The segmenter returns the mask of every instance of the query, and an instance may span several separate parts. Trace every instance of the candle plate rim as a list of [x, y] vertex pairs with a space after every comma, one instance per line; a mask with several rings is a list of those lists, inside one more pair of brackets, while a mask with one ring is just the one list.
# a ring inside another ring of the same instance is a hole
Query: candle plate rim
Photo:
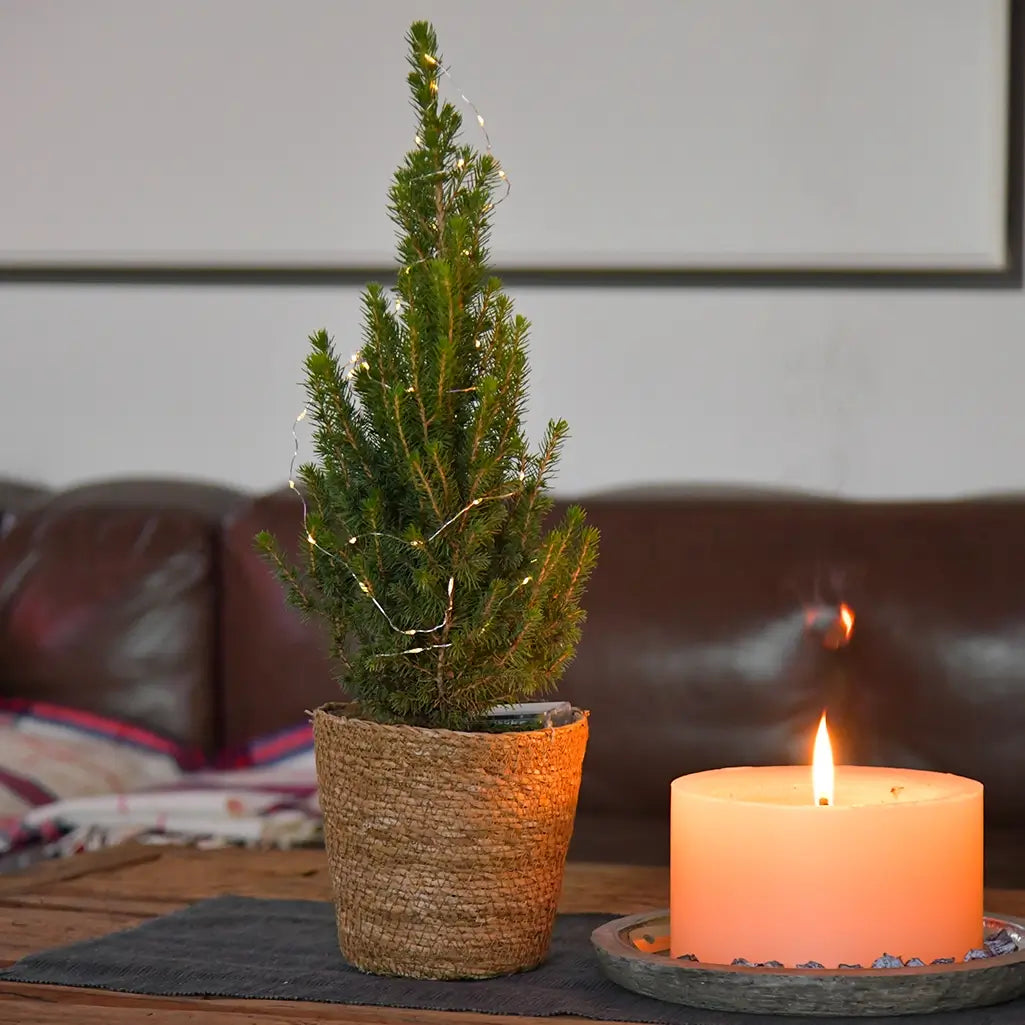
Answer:
[[[675, 959], [668, 955], [669, 909], [660, 909], [618, 918], [596, 928], [590, 937], [601, 969], [613, 982], [627, 989], [663, 1001], [707, 1009], [771, 1014], [872, 1016], [968, 1009], [1000, 1003], [1025, 994], [1025, 920], [987, 912], [982, 919], [987, 930], [1007, 929], [1018, 948], [1007, 954], [945, 964], [895, 968], [805, 969], [728, 965]], [[646, 928], [656, 932], [658, 923], [664, 923], [665, 952], [640, 950], [628, 937]]]

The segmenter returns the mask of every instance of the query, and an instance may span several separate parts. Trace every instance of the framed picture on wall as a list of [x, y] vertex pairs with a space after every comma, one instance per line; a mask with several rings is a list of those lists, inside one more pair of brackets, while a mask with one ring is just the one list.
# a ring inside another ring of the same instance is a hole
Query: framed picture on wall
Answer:
[[[466, 140], [487, 145], [463, 94], [485, 115], [491, 142], [513, 185], [509, 201], [498, 210], [493, 260], [503, 271], [544, 280], [546, 275], [854, 274], [1006, 274], [1020, 250], [1020, 99], [1023, 43], [1011, 51], [1022, 4], [1005, 0], [639, 0], [631, 5], [523, 0], [515, 5], [436, 0], [432, 12], [450, 72], [441, 91], [466, 114]], [[0, 167], [0, 272], [26, 274], [81, 270], [366, 274], [386, 272], [392, 260], [392, 231], [385, 212], [389, 176], [413, 138], [405, 96], [403, 32], [423, 8], [413, 0], [360, 4], [313, 0], [288, 5], [264, 0], [183, 0], [171, 6], [104, 0], [84, 5], [0, 0], [0, 115], [8, 157]]]

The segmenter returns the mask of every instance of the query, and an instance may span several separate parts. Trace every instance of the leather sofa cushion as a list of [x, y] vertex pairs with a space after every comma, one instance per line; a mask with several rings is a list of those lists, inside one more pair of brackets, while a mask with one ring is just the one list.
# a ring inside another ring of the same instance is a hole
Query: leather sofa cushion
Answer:
[[294, 492], [283, 491], [256, 498], [236, 511], [225, 526], [222, 554], [223, 594], [222, 654], [224, 705], [224, 741], [232, 747], [252, 738], [306, 719], [306, 712], [325, 702], [344, 698], [328, 658], [326, 632], [316, 623], [305, 622], [286, 601], [284, 589], [261, 554], [253, 546], [258, 531], [269, 529], [294, 559], [297, 555], [301, 524], [301, 506]]
[[[652, 498], [613, 497], [586, 501], [591, 520], [602, 530], [601, 555], [586, 602], [590, 614], [577, 660], [566, 674], [561, 695], [592, 708], [592, 731], [580, 804], [585, 811], [667, 815], [669, 780], [687, 772], [727, 765], [809, 762], [818, 715], [828, 709], [837, 758], [851, 763], [916, 767], [964, 774], [984, 782], [989, 822], [1021, 825], [1025, 818], [1025, 585], [1025, 503], [1019, 498], [902, 504], [707, 495]], [[836, 646], [831, 629], [841, 602], [853, 608], [856, 623], [849, 644]]]
[[210, 486], [133, 481], [69, 490], [20, 517], [0, 543], [0, 693], [80, 708], [143, 725], [178, 741], [212, 751], [219, 740], [218, 555], [221, 516], [241, 500], [234, 491]]

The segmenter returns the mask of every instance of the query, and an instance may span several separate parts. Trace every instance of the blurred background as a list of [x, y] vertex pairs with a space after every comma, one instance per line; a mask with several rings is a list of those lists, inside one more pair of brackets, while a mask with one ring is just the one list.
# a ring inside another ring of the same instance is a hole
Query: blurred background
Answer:
[[346, 0], [182, 0], [170, 6], [147, 0], [0, 0], [0, 475], [57, 487], [116, 475], [185, 476], [263, 490], [286, 479], [307, 334], [325, 326], [345, 353], [358, 347], [360, 285], [390, 277], [392, 231], [385, 212], [389, 176], [414, 138], [405, 92], [405, 30], [415, 17], [434, 21], [449, 71], [441, 90], [465, 115], [467, 141], [487, 145], [463, 93], [479, 111], [513, 188], [498, 209], [492, 258], [533, 327], [530, 432], [538, 438], [548, 417], [566, 417], [572, 429], [556, 490], [567, 496], [642, 483], [693, 481], [793, 487], [855, 497], [941, 496], [1024, 488], [1025, 297], [1021, 293], [1023, 51], [1020, 5], [1000, 0], [696, 0], [353, 3]]

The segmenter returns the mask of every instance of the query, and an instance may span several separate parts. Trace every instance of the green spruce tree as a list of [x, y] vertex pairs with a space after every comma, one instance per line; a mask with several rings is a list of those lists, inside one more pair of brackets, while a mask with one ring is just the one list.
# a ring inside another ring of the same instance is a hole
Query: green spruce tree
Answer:
[[384, 722], [467, 730], [495, 704], [516, 703], [551, 691], [575, 651], [584, 614], [579, 601], [597, 554], [597, 534], [578, 507], [569, 508], [562, 522], [545, 530], [552, 503], [547, 490], [568, 428], [564, 421], [551, 422], [537, 452], [531, 452], [521, 426], [527, 395], [526, 321], [486, 269], [493, 205], [507, 184], [494, 156], [460, 143], [461, 115], [438, 95], [442, 61], [433, 27], [418, 21], [409, 30], [409, 86], [417, 115], [416, 144], [394, 175], [389, 210], [398, 231], [398, 277], [392, 292], [374, 283], [364, 290], [363, 343], [351, 363], [342, 362], [324, 330], [311, 337], [305, 381], [318, 461], [302, 465], [298, 475], [307, 503], [305, 567], [292, 566], [273, 537], [263, 532], [257, 542], [273, 561], [296, 607], [327, 620], [343, 690], [360, 705], [363, 716]]

